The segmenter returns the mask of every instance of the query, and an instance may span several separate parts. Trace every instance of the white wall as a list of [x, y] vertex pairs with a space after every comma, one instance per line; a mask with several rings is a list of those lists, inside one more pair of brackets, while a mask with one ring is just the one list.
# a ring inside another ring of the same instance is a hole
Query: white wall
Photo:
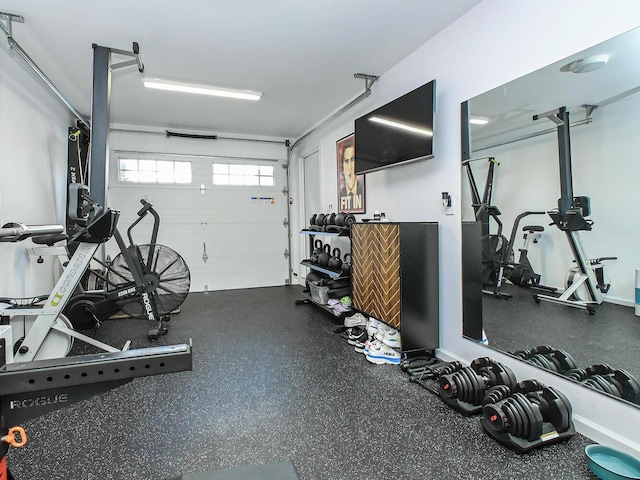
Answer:
[[[0, 171], [2, 175], [0, 182], [0, 223], [17, 222], [28, 224], [63, 224], [66, 205], [67, 127], [74, 125], [70, 115], [61, 103], [37, 81], [3, 48], [0, 52]], [[34, 245], [27, 240], [16, 244], [0, 243], [0, 296], [21, 297], [48, 293], [53, 284], [52, 260], [40, 265], [28, 257], [25, 249]]]
[[[462, 338], [460, 198], [461, 194], [460, 141], [460, 102], [638, 26], [640, 19], [640, 3], [634, 0], [616, 0], [605, 2], [598, 0], [539, 0], [535, 2], [515, 2], [511, 0], [485, 0], [388, 72], [368, 72], [383, 75], [374, 86], [372, 95], [328, 127], [308, 138], [299, 147], [298, 158], [319, 146], [323, 171], [321, 187], [325, 209], [337, 199], [335, 141], [352, 132], [355, 118], [433, 79], [437, 79], [436, 158], [425, 162], [367, 175], [367, 212], [380, 208], [396, 221], [438, 221], [440, 225], [440, 335], [441, 355], [461, 358], [468, 361], [487, 354], [486, 349]], [[603, 441], [640, 453], [640, 409], [625, 405], [492, 351], [493, 357], [510, 365], [519, 378], [536, 378], [559, 387], [571, 399], [578, 428], [597, 441]], [[456, 215], [446, 216], [439, 205], [441, 191], [451, 191], [456, 199]]]

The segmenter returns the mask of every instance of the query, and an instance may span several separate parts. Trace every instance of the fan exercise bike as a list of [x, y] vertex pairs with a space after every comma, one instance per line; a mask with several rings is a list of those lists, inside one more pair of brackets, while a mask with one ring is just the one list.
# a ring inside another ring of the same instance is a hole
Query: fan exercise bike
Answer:
[[[165, 265], [159, 275], [154, 268], [159, 262], [155, 248], [146, 247], [147, 257], [143, 257], [141, 248], [133, 244], [127, 247], [116, 227], [119, 217], [119, 212], [99, 206], [92, 201], [85, 186], [74, 184], [71, 189], [70, 213], [78, 221], [78, 231], [70, 240], [75, 250], [52, 291], [47, 297], [37, 297], [26, 299], [0, 299], [0, 314], [4, 327], [0, 329], [0, 337], [4, 338], [7, 346], [6, 363], [66, 357], [69, 352], [75, 338], [106, 352], [128, 351], [130, 341], [120, 350], [74, 330], [72, 321], [63, 313], [70, 302], [72, 308], [65, 310], [72, 314], [80, 312], [84, 315], [96, 317], [113, 308], [132, 308], [132, 303], [137, 303], [136, 310], [143, 312], [150, 324], [148, 339], [153, 340], [167, 333], [166, 318], [158, 307], [161, 287], [160, 278], [177, 265], [180, 270], [177, 274], [171, 274], [170, 279], [180, 278], [188, 284], [189, 274], [184, 260], [178, 256]], [[112, 237], [116, 238], [126, 265], [120, 275], [128, 280], [119, 283], [117, 287], [106, 293], [83, 293], [73, 296], [82, 278], [99, 246]], [[17, 242], [27, 238], [61, 234], [64, 228], [60, 225], [30, 226], [14, 222], [0, 229], [0, 242]], [[153, 208], [147, 203], [138, 213], [140, 220]], [[100, 305], [107, 301], [111, 306], [107, 308]]]
[[[151, 324], [148, 336], [149, 340], [153, 341], [166, 332], [166, 323], [169, 319], [169, 314], [177, 310], [189, 293], [190, 281], [190, 271], [184, 259], [172, 249], [157, 242], [160, 219], [159, 215], [150, 203], [145, 200], [140, 200], [143, 206], [137, 213], [138, 218], [127, 228], [128, 247], [117, 229], [113, 236], [118, 245], [120, 252], [113, 260], [106, 262], [94, 257], [93, 261], [97, 262], [103, 269], [91, 269], [87, 272], [103, 287], [97, 291], [85, 288], [74, 295], [70, 300], [64, 312], [76, 329], [85, 330], [97, 328], [102, 322], [116, 313], [121, 312], [132, 318], [147, 318]], [[149, 243], [140, 245], [134, 243], [132, 232], [149, 215], [153, 218], [152, 229]], [[90, 204], [92, 200], [84, 186], [74, 186], [75, 197], [85, 204]], [[162, 325], [154, 326], [157, 318], [162, 319]]]

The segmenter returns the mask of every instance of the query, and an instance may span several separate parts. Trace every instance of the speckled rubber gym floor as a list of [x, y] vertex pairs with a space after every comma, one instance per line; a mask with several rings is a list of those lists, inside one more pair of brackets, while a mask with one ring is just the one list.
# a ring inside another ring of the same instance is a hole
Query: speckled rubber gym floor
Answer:
[[[11, 450], [8, 463], [17, 480], [94, 480], [119, 479], [162, 480], [201, 472], [291, 462], [300, 480], [429, 479], [594, 479], [584, 461], [584, 447], [592, 442], [581, 436], [521, 455], [502, 446], [485, 434], [477, 417], [465, 417], [450, 409], [437, 397], [411, 382], [398, 366], [370, 364], [334, 331], [336, 324], [329, 314], [312, 305], [294, 305], [302, 295], [301, 287], [278, 287], [190, 294], [159, 344], [193, 343], [193, 371], [139, 378], [115, 389], [26, 423], [28, 446]], [[116, 346], [131, 338], [134, 348], [146, 346], [146, 322], [128, 319], [107, 321], [94, 336]]]

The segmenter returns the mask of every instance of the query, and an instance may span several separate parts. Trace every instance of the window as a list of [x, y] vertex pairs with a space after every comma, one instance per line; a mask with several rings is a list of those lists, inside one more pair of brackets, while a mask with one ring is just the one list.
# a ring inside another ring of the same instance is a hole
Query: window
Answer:
[[274, 167], [271, 165], [239, 164], [213, 163], [213, 185], [243, 186], [274, 186]]
[[173, 184], [190, 184], [192, 180], [191, 162], [187, 161], [159, 160], [137, 159], [129, 159], [119, 158], [119, 182], [130, 183]]

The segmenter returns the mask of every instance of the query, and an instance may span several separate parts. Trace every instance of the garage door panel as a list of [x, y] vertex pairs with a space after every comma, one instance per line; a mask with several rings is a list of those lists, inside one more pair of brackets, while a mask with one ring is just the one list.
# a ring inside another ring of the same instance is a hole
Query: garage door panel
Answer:
[[[144, 198], [154, 205], [160, 216], [160, 226], [158, 242], [175, 250], [185, 259], [191, 272], [191, 291], [198, 291], [282, 285], [288, 280], [289, 264], [283, 253], [288, 246], [288, 231], [283, 223], [287, 213], [287, 199], [281, 191], [286, 183], [285, 170], [272, 161], [275, 167], [275, 186], [271, 188], [259, 187], [213, 187], [209, 168], [193, 167], [194, 179], [192, 185], [163, 186], [153, 185], [112, 185], [109, 191], [110, 206], [121, 211], [119, 228], [124, 236], [129, 224], [137, 218], [136, 213], [141, 207], [140, 199]], [[134, 241], [141, 243], [147, 243], [151, 233], [151, 224], [145, 222], [134, 230]], [[205, 194], [201, 193], [200, 186], [203, 182], [206, 187]], [[202, 259], [206, 249], [207, 260]]]

